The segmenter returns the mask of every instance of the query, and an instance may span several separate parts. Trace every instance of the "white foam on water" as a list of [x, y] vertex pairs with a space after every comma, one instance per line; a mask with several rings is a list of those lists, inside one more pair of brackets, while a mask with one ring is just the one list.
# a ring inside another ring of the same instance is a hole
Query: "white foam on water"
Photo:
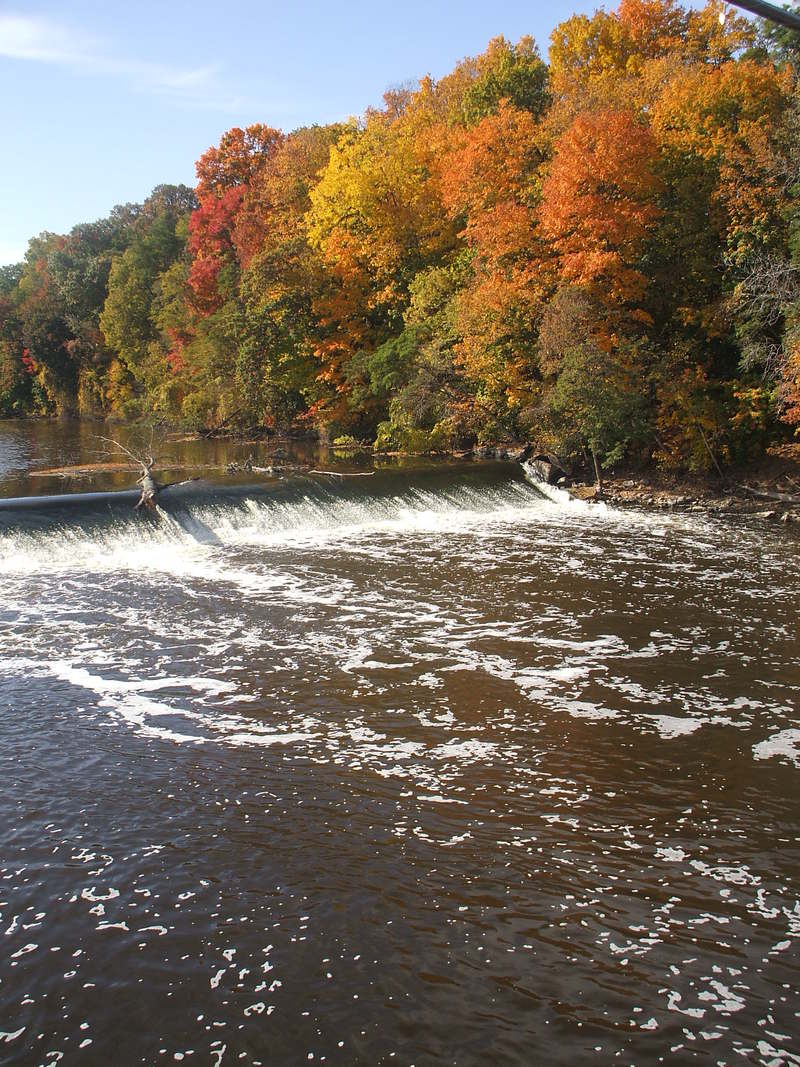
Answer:
[[710, 720], [697, 717], [681, 717], [658, 714], [648, 714], [641, 717], [653, 723], [659, 734], [664, 740], [669, 740], [694, 733]]
[[319, 736], [317, 734], [294, 732], [260, 731], [251, 729], [246, 731], [241, 731], [228, 734], [222, 738], [226, 744], [234, 746], [257, 746], [288, 745], [312, 740]]
[[608, 512], [607, 504], [601, 501], [587, 501], [577, 498], [565, 490], [553, 485], [548, 484], [539, 477], [531, 465], [527, 462], [522, 462], [522, 468], [526, 479], [542, 497], [559, 508], [567, 508], [585, 513], [596, 508], [597, 513]]
[[[153, 692], [173, 688], [189, 688], [197, 692], [215, 696], [236, 691], [236, 684], [221, 679], [196, 677], [177, 677], [133, 679], [106, 679], [91, 673], [85, 668], [75, 667], [69, 661], [54, 661], [49, 664], [50, 671], [58, 678], [88, 689], [101, 695], [114, 694]], [[34, 661], [28, 661], [27, 666], [32, 666]]]
[[18, 1039], [25, 1031], [27, 1027], [24, 1026], [15, 1031], [0, 1031], [0, 1040], [4, 1043], [9, 1044]]
[[800, 729], [786, 729], [753, 746], [753, 752], [755, 759], [762, 760], [773, 758], [784, 758], [792, 762], [795, 766], [800, 767]]
[[683, 848], [668, 846], [663, 846], [656, 849], [656, 856], [668, 862], [681, 862], [686, 858], [687, 854]]
[[[381, 555], [375, 536], [397, 538], [426, 534], [449, 538], [465, 534], [484, 536], [499, 527], [546, 527], [550, 524], [605, 522], [629, 527], [644, 526], [650, 533], [676, 526], [701, 533], [704, 524], [695, 517], [615, 510], [601, 504], [577, 501], [562, 490], [549, 486], [512, 481], [499, 486], [477, 489], [462, 485], [445, 491], [407, 489], [399, 495], [361, 499], [305, 496], [289, 502], [246, 499], [239, 505], [196, 505], [190, 513], [175, 517], [164, 512], [158, 523], [132, 519], [118, 520], [111, 528], [99, 527], [89, 533], [76, 526], [63, 525], [57, 531], [32, 533], [17, 532], [0, 536], [0, 574], [129, 571], [144, 579], [152, 573], [232, 581], [264, 589], [265, 575], [254, 571], [239, 573], [225, 570], [217, 558], [225, 547], [247, 547], [311, 549], [346, 543], [349, 551]], [[524, 476], [533, 483], [529, 470]]]
[[[442, 796], [453, 767], [513, 759], [513, 746], [472, 736], [440, 740], [459, 720], [450, 690], [470, 674], [478, 690], [487, 678], [507, 682], [524, 697], [495, 728], [494, 739], [534, 728], [538, 720], [561, 714], [590, 723], [616, 719], [666, 740], [687, 739], [704, 725], [751, 726], [756, 713], [772, 725], [777, 705], [744, 696], [727, 702], [708, 685], [640, 684], [623, 663], [689, 652], [720, 657], [733, 654], [717, 642], [704, 646], [701, 632], [653, 628], [649, 642], [634, 648], [620, 632], [581, 636], [581, 612], [592, 615], [598, 605], [557, 604], [545, 617], [526, 617], [524, 585], [537, 568], [595, 577], [617, 581], [616, 566], [631, 584], [644, 567], [667, 586], [671, 573], [705, 574], [693, 548], [735, 558], [739, 543], [711, 544], [708, 525], [694, 517], [626, 513], [574, 500], [556, 488], [544, 499], [522, 482], [481, 490], [459, 485], [448, 491], [407, 490], [398, 496], [357, 500], [308, 496], [288, 503], [250, 499], [240, 506], [202, 506], [180, 521], [168, 516], [159, 524], [128, 521], [90, 536], [79, 529], [1, 539], [0, 567], [19, 564], [7, 609], [43, 627], [44, 644], [69, 632], [72, 657], [36, 661], [19, 644], [3, 665], [11, 676], [49, 676], [91, 692], [113, 720], [147, 738], [183, 744], [220, 743], [238, 747], [294, 746], [319, 759], [372, 767], [379, 774], [408, 778]], [[362, 560], [366, 575], [386, 561], [423, 558], [431, 545], [446, 583], [449, 563], [484, 570], [510, 556], [519, 570], [519, 605], [500, 622], [479, 603], [461, 604], [456, 584], [439, 592], [376, 579], [365, 592], [353, 562]], [[415, 698], [392, 711], [399, 718], [396, 737], [372, 728], [367, 720], [344, 727], [309, 709], [318, 672], [326, 680], [346, 673], [352, 696], [350, 715], [359, 719], [361, 697], [375, 701], [397, 685], [415, 685]], [[72, 598], [115, 598], [119, 575], [134, 580], [137, 594], [113, 609], [121, 632], [132, 634], [124, 650], [107, 647], [95, 622], [81, 622]], [[264, 713], [264, 691], [249, 691], [246, 666], [257, 653], [259, 677], [305, 678], [310, 687], [306, 711], [293, 709], [285, 699]], [[166, 650], [154, 671], [137, 650], [136, 633], [165, 648], [188, 648], [194, 674], [184, 676], [173, 670]], [[800, 765], [800, 731], [786, 730], [753, 747], [757, 760], [780, 755]], [[649, 538], [656, 528], [674, 533], [674, 559], [663, 553], [654, 564]], [[588, 536], [602, 523], [621, 541], [618, 560]], [[24, 597], [36, 572], [57, 578], [42, 603]], [[404, 735], [405, 719], [431, 733], [430, 745]], [[265, 605], [291, 624], [288, 632], [273, 628]], [[250, 715], [235, 712], [244, 703], [263, 706]], [[161, 589], [175, 593], [182, 606], [162, 600]], [[330, 549], [333, 564], [317, 565], [321, 552]], [[334, 565], [341, 554], [350, 566], [348, 575]], [[199, 614], [182, 608], [202, 597]]]
[[566, 703], [566, 709], [570, 716], [575, 718], [599, 721], [607, 719], [615, 719], [619, 717], [618, 711], [585, 701], [572, 700]]
[[727, 865], [712, 866], [700, 860], [691, 860], [689, 865], [703, 875], [717, 881], [739, 886], [758, 886], [762, 880], [761, 875], [753, 874], [747, 866], [743, 864], [739, 866]]
[[433, 758], [449, 760], [466, 758], [485, 760], [495, 757], [499, 747], [496, 743], [481, 741], [477, 739], [469, 739], [462, 741], [451, 740], [435, 747], [429, 753]]

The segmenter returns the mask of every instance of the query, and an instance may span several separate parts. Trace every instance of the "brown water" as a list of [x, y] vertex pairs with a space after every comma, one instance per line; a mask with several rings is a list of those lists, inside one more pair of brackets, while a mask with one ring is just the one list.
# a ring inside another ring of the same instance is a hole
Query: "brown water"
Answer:
[[[788, 534], [703, 517], [629, 514], [541, 495], [517, 466], [466, 465], [384, 471], [356, 480], [293, 476], [174, 501], [153, 522], [132, 517], [129, 506], [0, 516], [0, 1060], [4, 1064], [510, 1064], [800, 1063], [798, 835], [800, 551]], [[0, 492], [39, 491], [25, 468], [81, 460], [83, 443], [20, 425], [0, 428]]]

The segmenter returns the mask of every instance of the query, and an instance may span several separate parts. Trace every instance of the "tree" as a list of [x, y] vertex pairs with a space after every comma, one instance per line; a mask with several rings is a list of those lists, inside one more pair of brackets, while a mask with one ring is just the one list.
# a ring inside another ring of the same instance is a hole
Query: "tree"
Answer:
[[271, 425], [286, 428], [325, 392], [316, 380], [320, 367], [312, 352], [317, 325], [312, 305], [318, 294], [322, 270], [319, 257], [306, 240], [304, 219], [311, 206], [309, 194], [329, 160], [330, 150], [342, 134], [343, 126], [307, 127], [288, 135], [250, 186], [237, 220], [234, 238], [243, 268], [240, 291], [244, 306], [244, 334], [237, 360], [237, 373], [246, 395], [253, 398], [262, 417]]
[[196, 165], [197, 183], [196, 194], [201, 202], [210, 196], [220, 197], [231, 188], [250, 185], [259, 171], [283, 140], [283, 135], [280, 131], [262, 124], [254, 124], [243, 129], [235, 127], [223, 134], [218, 146], [207, 149]]
[[541, 117], [548, 105], [548, 72], [533, 38], [524, 36], [517, 45], [510, 44], [501, 36], [491, 41], [486, 51], [476, 62], [477, 72], [475, 78], [463, 93], [462, 110], [464, 122], [469, 126], [474, 125], [487, 116], [495, 113], [503, 100], [519, 109], [528, 111], [536, 118]]
[[577, 447], [588, 448], [593, 460], [598, 488], [602, 493], [601, 466], [609, 467], [622, 458], [633, 445], [646, 441], [649, 434], [647, 418], [647, 391], [642, 372], [648, 361], [642, 354], [642, 343], [623, 342], [611, 353], [590, 340], [568, 349], [563, 355], [561, 370], [550, 398], [550, 410], [553, 417], [557, 444], [569, 451]]
[[485, 116], [479, 123], [457, 137], [441, 163], [443, 200], [457, 222], [472, 254], [470, 276], [455, 298], [457, 311], [455, 355], [467, 378], [476, 385], [475, 400], [479, 421], [486, 422], [488, 414], [512, 433], [517, 412], [528, 403], [536, 374], [534, 351], [537, 321], [549, 282], [548, 256], [539, 231], [537, 213], [540, 168], [543, 161], [539, 128], [532, 114], [502, 100], [496, 112]]
[[606, 310], [602, 327], [610, 337], [622, 320], [648, 322], [650, 316], [643, 306], [648, 284], [640, 259], [648, 233], [659, 215], [657, 198], [662, 186], [655, 172], [657, 149], [651, 131], [627, 111], [604, 111], [578, 116], [556, 144], [556, 154], [542, 190], [541, 224], [559, 257], [559, 274], [562, 281], [581, 286]]
[[163, 344], [155, 313], [163, 276], [175, 262], [183, 257], [186, 248], [188, 215], [195, 198], [180, 188], [159, 187], [145, 204], [130, 244], [113, 262], [108, 283], [108, 292], [100, 319], [100, 325], [106, 345], [113, 350], [119, 363], [107, 393], [113, 408], [122, 413], [132, 414], [131, 405], [138, 394], [146, 406], [165, 411], [164, 390], [170, 371], [166, 356], [168, 345]]
[[21, 340], [21, 322], [15, 305], [22, 268], [20, 264], [0, 268], [0, 416], [24, 413], [34, 402], [32, 393], [30, 367], [23, 362], [24, 351]]
[[340, 403], [325, 404], [331, 416], [345, 417], [347, 384], [342, 367], [360, 350], [372, 351], [402, 328], [402, 316], [409, 299], [409, 287], [413, 277], [448, 253], [456, 244], [455, 227], [443, 209], [436, 167], [441, 131], [435, 119], [435, 108], [424, 106], [433, 89], [429, 82], [420, 86], [421, 102], [396, 117], [389, 111], [370, 113], [362, 130], [352, 125], [331, 150], [329, 163], [310, 194], [311, 207], [306, 218], [309, 245], [319, 253], [328, 276], [313, 306], [322, 331], [315, 350], [322, 364], [321, 379], [329, 383]]

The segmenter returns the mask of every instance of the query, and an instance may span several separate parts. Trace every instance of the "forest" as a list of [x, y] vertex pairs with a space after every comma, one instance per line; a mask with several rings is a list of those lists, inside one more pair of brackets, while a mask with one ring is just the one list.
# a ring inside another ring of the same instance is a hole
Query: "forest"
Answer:
[[800, 433], [800, 70], [796, 35], [741, 18], [716, 1], [692, 11], [670, 0], [622, 0], [615, 11], [573, 16], [554, 29], [546, 57], [532, 38], [492, 40], [483, 54], [462, 60], [447, 76], [391, 89], [359, 119], [284, 132], [262, 124], [228, 130], [198, 161], [196, 187], [161, 185], [141, 204], [119, 206], [103, 220], [32, 238], [23, 263], [0, 269], [0, 417], [70, 415], [89, 418], [156, 419], [203, 432], [317, 433], [322, 441], [352, 439], [381, 451], [427, 452], [522, 440], [565, 455], [589, 450], [607, 467], [625, 458], [675, 469], [700, 470], [743, 462]]

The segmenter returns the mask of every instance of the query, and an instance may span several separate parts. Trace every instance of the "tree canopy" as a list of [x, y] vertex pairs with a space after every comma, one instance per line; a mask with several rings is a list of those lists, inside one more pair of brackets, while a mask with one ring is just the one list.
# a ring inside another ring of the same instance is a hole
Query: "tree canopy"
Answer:
[[382, 105], [349, 122], [283, 132], [263, 123], [230, 130], [197, 161], [197, 188], [160, 185], [143, 204], [117, 207], [106, 220], [32, 238], [23, 264], [0, 271], [0, 415], [74, 413], [138, 417], [154, 413], [195, 428], [225, 425], [354, 435], [383, 448], [430, 449], [526, 437], [552, 449], [590, 449], [609, 463], [626, 454], [691, 467], [737, 460], [800, 431], [800, 96], [797, 39], [734, 16], [717, 0], [692, 10], [674, 0], [621, 0], [616, 10], [569, 17], [554, 30], [546, 56], [529, 36], [514, 44], [499, 36], [447, 75], [387, 92]]

